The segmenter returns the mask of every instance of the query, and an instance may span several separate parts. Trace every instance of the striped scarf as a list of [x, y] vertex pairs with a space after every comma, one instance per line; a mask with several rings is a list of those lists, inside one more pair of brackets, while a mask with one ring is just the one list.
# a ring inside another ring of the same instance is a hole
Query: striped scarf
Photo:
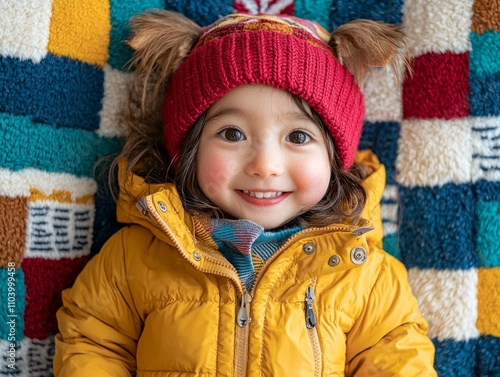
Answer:
[[196, 232], [203, 241], [213, 242], [228, 261], [235, 267], [241, 280], [249, 292], [252, 288], [256, 275], [265, 262], [293, 235], [303, 229], [301, 226], [280, 229], [276, 231], [265, 231], [264, 228], [251, 221], [247, 220], [207, 219], [195, 218], [195, 225], [205, 230]]

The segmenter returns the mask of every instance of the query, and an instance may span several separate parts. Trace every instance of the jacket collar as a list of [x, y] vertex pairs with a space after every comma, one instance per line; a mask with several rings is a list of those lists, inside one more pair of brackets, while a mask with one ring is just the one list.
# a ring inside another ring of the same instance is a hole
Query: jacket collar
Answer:
[[[372, 231], [373, 227], [359, 227], [340, 224], [319, 228], [308, 228], [293, 235], [285, 243], [266, 263], [270, 263], [278, 259], [281, 266], [278, 271], [290, 273], [295, 270], [296, 278], [313, 278], [358, 267], [366, 261], [369, 249], [366, 235]], [[226, 277], [233, 281], [243, 294], [243, 288], [237, 271], [219, 251], [214, 246], [201, 241], [197, 236], [191, 217], [184, 212], [175, 189], [168, 184], [164, 189], [146, 197], [140, 203], [137, 210], [144, 219], [141, 225], [145, 226], [159, 239], [175, 247], [184, 258], [196, 268], [201, 271]], [[360, 254], [356, 260], [356, 249]]]

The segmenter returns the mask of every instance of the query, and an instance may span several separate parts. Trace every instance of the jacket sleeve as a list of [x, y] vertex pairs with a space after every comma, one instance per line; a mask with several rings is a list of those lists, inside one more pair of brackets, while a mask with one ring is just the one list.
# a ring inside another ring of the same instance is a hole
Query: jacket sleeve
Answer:
[[434, 345], [427, 335], [428, 325], [419, 310], [417, 301], [412, 292], [407, 279], [407, 271], [401, 263], [390, 255], [385, 254], [380, 271], [362, 312], [347, 336], [347, 351], [346, 376], [393, 376], [410, 377], [414, 376], [423, 377], [437, 376], [433, 366], [434, 362]]
[[136, 365], [136, 348], [142, 322], [134, 304], [128, 283], [131, 278], [127, 274], [123, 236], [127, 233], [125, 228], [110, 238], [101, 251], [90, 260], [76, 280], [72, 288], [62, 291], [63, 307], [58, 310], [57, 317], [60, 334], [56, 334], [55, 343], [54, 372], [57, 377], [74, 376], [91, 376], [95, 377], [114, 376], [128, 376], [135, 375]]

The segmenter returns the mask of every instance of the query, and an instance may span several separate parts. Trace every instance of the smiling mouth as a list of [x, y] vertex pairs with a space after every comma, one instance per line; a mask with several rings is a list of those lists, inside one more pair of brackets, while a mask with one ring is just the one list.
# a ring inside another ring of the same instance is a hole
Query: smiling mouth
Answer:
[[279, 197], [283, 195], [283, 192], [278, 192], [280, 191], [274, 192], [264, 192], [254, 191], [242, 190], [242, 192], [250, 197], [260, 199], [266, 199]]

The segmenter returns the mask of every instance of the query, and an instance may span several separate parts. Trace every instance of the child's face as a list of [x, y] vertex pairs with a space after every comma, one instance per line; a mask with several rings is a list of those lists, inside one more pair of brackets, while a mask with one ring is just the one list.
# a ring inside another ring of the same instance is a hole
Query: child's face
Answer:
[[231, 91], [213, 105], [208, 111], [200, 142], [197, 158], [197, 178], [202, 191], [212, 202], [234, 218], [251, 220], [267, 229], [279, 227], [315, 205], [321, 200], [328, 188], [331, 171], [331, 166], [324, 136], [319, 127], [302, 112], [287, 92], [263, 85], [245, 85]]

